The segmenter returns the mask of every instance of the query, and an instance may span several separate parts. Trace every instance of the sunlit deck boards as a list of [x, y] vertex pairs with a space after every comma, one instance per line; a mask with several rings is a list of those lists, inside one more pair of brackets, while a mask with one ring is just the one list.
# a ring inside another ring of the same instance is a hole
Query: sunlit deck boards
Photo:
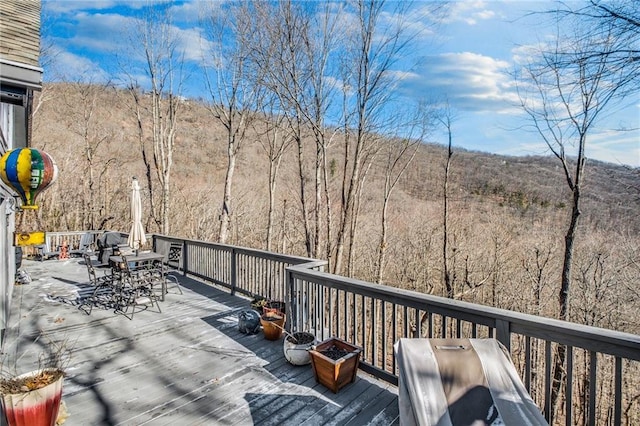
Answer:
[[237, 332], [237, 312], [248, 307], [248, 301], [195, 281], [181, 278], [185, 295], [171, 293], [161, 305], [162, 313], [148, 311], [136, 313], [132, 321], [111, 311], [95, 308], [90, 316], [68, 302], [89, 291], [86, 268], [78, 258], [66, 261], [24, 262], [23, 267], [31, 273], [33, 283], [15, 288], [11, 325], [7, 334], [5, 370], [18, 357], [17, 370], [23, 372], [37, 367], [37, 358], [47, 337], [36, 340], [40, 329], [52, 340], [67, 339], [73, 355], [67, 369], [63, 397], [70, 415], [64, 425], [114, 424], [131, 425], [218, 425], [285, 424], [298, 425], [351, 424], [398, 424], [397, 389], [361, 373], [356, 381], [336, 394], [315, 383], [310, 366], [297, 367], [287, 364], [282, 352], [282, 341], [266, 341], [261, 335], [247, 336]]

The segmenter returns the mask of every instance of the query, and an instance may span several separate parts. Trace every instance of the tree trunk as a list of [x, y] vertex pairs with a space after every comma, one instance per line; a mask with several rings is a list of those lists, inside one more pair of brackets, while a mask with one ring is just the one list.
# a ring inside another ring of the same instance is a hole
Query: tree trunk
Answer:
[[236, 161], [235, 144], [231, 135], [229, 135], [227, 152], [228, 156], [228, 163], [226, 172], [222, 207], [220, 217], [219, 242], [223, 244], [227, 243], [229, 235], [230, 220], [231, 212], [232, 184]]
[[454, 294], [454, 291], [451, 274], [449, 269], [448, 256], [448, 187], [450, 166], [453, 153], [452, 148], [452, 137], [451, 133], [450, 122], [447, 120], [448, 136], [448, 145], [447, 158], [445, 166], [445, 173], [443, 185], [443, 269], [446, 297], [453, 298]]

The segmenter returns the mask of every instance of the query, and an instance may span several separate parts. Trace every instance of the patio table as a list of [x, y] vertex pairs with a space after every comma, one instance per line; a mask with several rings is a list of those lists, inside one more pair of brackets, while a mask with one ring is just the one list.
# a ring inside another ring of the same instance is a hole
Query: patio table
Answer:
[[149, 252], [139, 252], [138, 254], [126, 255], [114, 255], [109, 257], [110, 264], [114, 266], [118, 269], [117, 266], [125, 261], [129, 264], [130, 269], [133, 271], [149, 270], [151, 273], [158, 272], [161, 278], [161, 300], [164, 301], [164, 298], [167, 291], [167, 285], [166, 280], [163, 275], [161, 263], [166, 255], [151, 251]]

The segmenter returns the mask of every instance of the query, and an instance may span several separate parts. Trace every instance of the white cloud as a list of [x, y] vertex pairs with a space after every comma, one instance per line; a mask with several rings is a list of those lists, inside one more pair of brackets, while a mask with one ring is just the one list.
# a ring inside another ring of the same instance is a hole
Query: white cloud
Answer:
[[68, 14], [90, 9], [91, 10], [100, 10], [109, 9], [118, 5], [118, 1], [108, 0], [79, 0], [71, 1], [49, 0], [44, 0], [42, 3], [42, 7], [45, 12], [56, 14]]
[[[65, 43], [76, 48], [91, 50], [97, 54], [103, 53], [124, 55], [131, 54], [134, 50], [139, 50], [139, 46], [135, 46], [130, 39], [135, 37], [136, 28], [140, 28], [141, 21], [136, 18], [113, 13], [104, 14], [80, 12], [74, 16], [75, 22], [63, 24], [73, 28], [74, 34], [69, 38], [65, 39]], [[184, 60], [198, 62], [202, 60], [202, 49], [211, 48], [210, 43], [201, 37], [201, 30], [197, 28], [182, 29], [176, 26], [170, 27], [178, 40], [178, 51], [184, 53]]]
[[83, 56], [79, 56], [67, 51], [59, 51], [53, 57], [53, 61], [50, 68], [47, 73], [49, 78], [61, 79], [67, 81], [76, 81], [80, 78], [84, 81], [88, 82], [103, 83], [109, 80], [109, 75], [102, 69], [100, 65]]
[[138, 21], [135, 18], [127, 17], [117, 14], [90, 14], [85, 12], [81, 12], [74, 16], [76, 22], [72, 23], [75, 35], [69, 38], [68, 42], [72, 45], [79, 48], [86, 48], [103, 52], [114, 52], [121, 51], [123, 47], [129, 45], [126, 39], [130, 29], [135, 28]]
[[202, 14], [212, 14], [219, 13], [223, 4], [223, 1], [199, 0], [172, 5], [169, 10], [170, 15], [175, 22], [186, 22], [197, 23], [199, 20]]
[[451, 3], [448, 14], [444, 19], [444, 23], [463, 22], [469, 25], [476, 25], [480, 21], [494, 18], [497, 14], [488, 8], [487, 2], [480, 0], [476, 0], [474, 1], [456, 1]]
[[588, 139], [585, 151], [588, 158], [595, 158], [602, 161], [606, 161], [617, 164], [624, 164], [636, 167], [640, 167], [640, 144], [637, 131], [622, 132], [610, 130], [600, 132], [596, 131], [590, 133]]
[[403, 80], [401, 86], [405, 95], [417, 94], [421, 95], [429, 93], [447, 98], [455, 108], [465, 111], [488, 111], [492, 113], [520, 113], [520, 109], [513, 106], [519, 102], [511, 78], [507, 72], [510, 66], [508, 62], [499, 60], [476, 53], [465, 52], [461, 53], [448, 53], [424, 58], [420, 66], [414, 71], [413, 75], [407, 75]]
[[200, 29], [193, 29], [181, 30], [177, 29], [176, 35], [179, 40], [179, 51], [184, 52], [184, 56], [185, 60], [200, 63], [203, 59], [203, 52], [210, 52], [214, 49], [215, 43], [205, 39]]

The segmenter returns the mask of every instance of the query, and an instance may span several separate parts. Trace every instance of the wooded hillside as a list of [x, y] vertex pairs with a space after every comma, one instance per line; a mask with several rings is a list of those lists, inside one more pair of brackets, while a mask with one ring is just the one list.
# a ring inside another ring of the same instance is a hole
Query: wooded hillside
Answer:
[[[447, 256], [455, 298], [535, 314], [557, 316], [564, 234], [570, 213], [570, 198], [559, 163], [552, 157], [509, 157], [459, 150], [455, 148], [450, 165], [448, 223], [450, 252]], [[131, 176], [137, 176], [142, 184], [147, 233], [159, 232], [157, 195], [159, 190], [147, 128], [140, 137], [130, 93], [110, 87], [81, 84], [49, 84], [36, 101], [33, 146], [51, 153], [59, 168], [58, 182], [40, 196], [39, 219], [46, 230], [115, 229], [125, 231], [129, 228], [129, 203]], [[379, 258], [387, 158], [384, 147], [395, 142], [386, 138], [369, 163], [357, 207], [357, 222], [346, 239], [349, 250], [342, 273], [375, 282], [381, 270], [381, 283], [444, 296], [443, 277], [443, 187], [447, 150], [442, 141], [423, 142], [389, 198], [384, 264]], [[639, 334], [640, 328], [640, 178], [639, 170], [590, 160], [583, 192], [583, 216], [576, 243], [570, 315], [573, 321]], [[225, 131], [201, 102], [184, 99], [177, 128], [170, 188], [169, 233], [178, 237], [217, 241], [223, 187], [227, 160]], [[269, 159], [266, 152], [268, 134], [263, 120], [256, 120], [240, 150], [233, 186], [230, 244], [266, 249], [269, 211]], [[271, 251], [306, 255], [297, 153], [292, 145], [284, 154], [275, 183]], [[308, 185], [307, 216], [318, 214], [324, 224], [328, 213], [337, 219], [345, 168], [342, 142], [337, 138], [329, 147], [327, 157], [329, 210], [325, 200], [316, 201], [313, 189]], [[313, 182], [316, 145], [310, 134], [304, 143], [303, 178]], [[335, 253], [335, 233], [317, 232], [317, 258]], [[30, 227], [33, 217], [25, 215], [18, 226]], [[143, 149], [151, 166], [148, 170], [143, 160]]]

